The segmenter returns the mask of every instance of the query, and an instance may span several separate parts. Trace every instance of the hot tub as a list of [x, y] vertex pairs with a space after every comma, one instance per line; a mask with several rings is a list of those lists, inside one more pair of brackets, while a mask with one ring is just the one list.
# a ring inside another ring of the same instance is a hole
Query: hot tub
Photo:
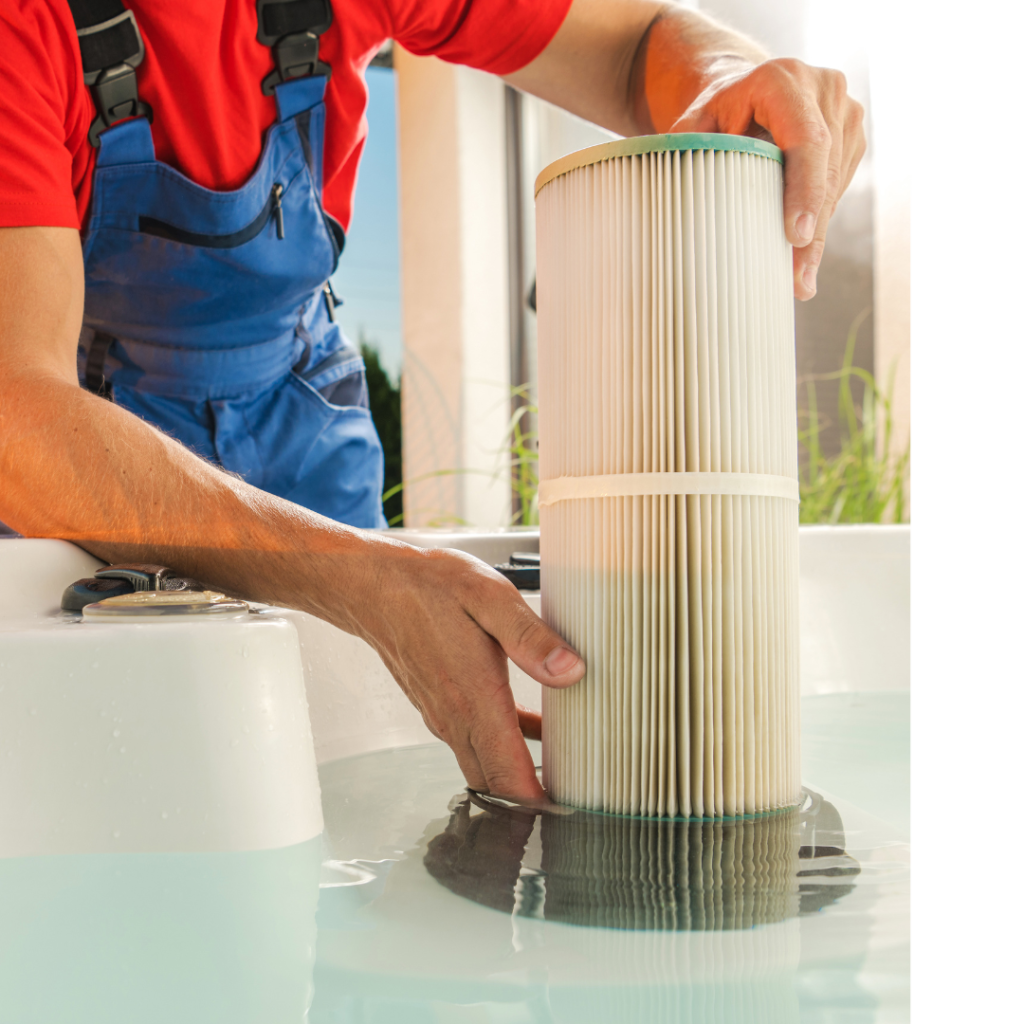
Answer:
[[[0, 700], [6, 700], [0, 758], [18, 767], [0, 773], [8, 824], [0, 851], [0, 1020], [69, 1021], [591, 1022], [900, 1020], [908, 1017], [909, 873], [909, 529], [903, 526], [801, 529], [804, 806], [789, 820], [720, 824], [538, 819], [472, 799], [447, 748], [433, 739], [368, 645], [300, 612], [264, 607], [232, 624], [100, 626], [66, 621], [57, 609], [62, 589], [100, 564], [72, 545], [46, 541], [0, 540]], [[536, 532], [401, 531], [412, 544], [454, 546], [496, 562], [537, 546]], [[540, 687], [513, 668], [516, 699], [538, 707]], [[32, 818], [30, 793], [53, 801]]]

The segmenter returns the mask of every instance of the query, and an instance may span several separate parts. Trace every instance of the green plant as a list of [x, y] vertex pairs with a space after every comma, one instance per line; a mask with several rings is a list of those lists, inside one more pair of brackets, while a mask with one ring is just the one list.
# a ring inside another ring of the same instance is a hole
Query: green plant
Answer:
[[[481, 471], [458, 469], [438, 470], [423, 474], [408, 481], [401, 480], [390, 489], [385, 491], [381, 500], [386, 503], [396, 495], [400, 495], [407, 483], [411, 485], [431, 479], [446, 476], [459, 475]], [[462, 526], [469, 525], [466, 521], [456, 516], [443, 512], [423, 525], [429, 527]], [[404, 517], [404, 511], [387, 521], [389, 526], [397, 526], [402, 525]]]
[[365, 366], [367, 388], [371, 415], [381, 441], [384, 455], [384, 492], [382, 497], [385, 515], [390, 525], [396, 525], [403, 520], [401, 392], [401, 383], [393, 384], [381, 364], [378, 351], [360, 331], [359, 345]]
[[[858, 330], [871, 311], [866, 309], [855, 319], [848, 333], [842, 368], [836, 372], [811, 376], [802, 380], [807, 394], [807, 408], [799, 410], [799, 441], [806, 454], [800, 471], [801, 523], [873, 523], [905, 521], [906, 484], [909, 472], [909, 448], [896, 452], [892, 411], [892, 374], [885, 392], [881, 392], [872, 373], [852, 364]], [[539, 524], [538, 503], [539, 480], [536, 430], [525, 425], [535, 423], [538, 410], [530, 383], [512, 388], [511, 395], [516, 405], [500, 449], [503, 458], [508, 453], [512, 487], [519, 507], [512, 517], [512, 525], [532, 526]], [[824, 456], [821, 449], [822, 417], [819, 413], [816, 382], [828, 380], [839, 381], [838, 407], [842, 442], [838, 455]], [[494, 476], [481, 470], [453, 469], [431, 472], [408, 483], [443, 476], [468, 473]], [[855, 378], [864, 386], [861, 404], [856, 404], [851, 383]], [[401, 480], [383, 495], [385, 501], [403, 491]], [[436, 526], [462, 522], [447, 516]], [[400, 515], [390, 521], [393, 526], [402, 521]], [[881, 414], [881, 435], [879, 439], [879, 410]]]
[[510, 455], [510, 470], [513, 493], [517, 499], [518, 509], [514, 512], [511, 525], [533, 526], [539, 524], [538, 492], [539, 488], [537, 438], [536, 430], [524, 430], [524, 423], [536, 422], [538, 410], [529, 384], [513, 387], [512, 396], [517, 404], [511, 420], [504, 443]]
[[[446, 476], [471, 474], [484, 476], [494, 479], [501, 475], [506, 453], [510, 456], [509, 467], [512, 486], [519, 507], [512, 517], [511, 525], [537, 525], [539, 521], [537, 498], [539, 486], [537, 471], [536, 432], [524, 430], [524, 422], [528, 422], [527, 417], [536, 416], [537, 408], [531, 398], [531, 384], [511, 388], [511, 397], [518, 403], [509, 424], [499, 452], [499, 465], [493, 472], [477, 469], [443, 469], [430, 472], [408, 481], [401, 480], [399, 463], [399, 479], [384, 491], [382, 498], [386, 508], [389, 500], [401, 495], [406, 485]], [[468, 526], [464, 520], [449, 514], [442, 514], [425, 524], [429, 526]], [[403, 523], [404, 513], [400, 506], [398, 514], [388, 518], [389, 525], [394, 526]]]
[[[895, 450], [892, 405], [894, 366], [885, 392], [880, 391], [873, 374], [852, 364], [858, 329], [871, 311], [866, 308], [854, 321], [848, 334], [842, 368], [835, 373], [806, 377], [807, 407], [798, 413], [800, 421], [799, 439], [806, 452], [800, 472], [800, 522], [821, 524], [905, 522], [906, 487], [909, 470], [909, 447], [900, 452]], [[818, 407], [816, 381], [839, 380], [838, 408], [841, 438], [840, 451], [834, 456], [823, 455], [820, 444], [822, 425]], [[855, 403], [851, 382], [854, 378], [863, 383], [863, 399], [860, 407]], [[881, 437], [877, 434], [881, 418]]]

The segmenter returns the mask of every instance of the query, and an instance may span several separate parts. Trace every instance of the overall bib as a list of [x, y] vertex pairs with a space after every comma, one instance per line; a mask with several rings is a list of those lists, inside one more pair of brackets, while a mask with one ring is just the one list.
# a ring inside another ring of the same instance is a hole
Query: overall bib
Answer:
[[169, 434], [200, 455], [262, 489], [334, 519], [358, 527], [386, 527], [382, 511], [383, 454], [368, 407], [363, 360], [333, 321], [333, 299], [325, 282], [335, 268], [345, 239], [341, 227], [324, 213], [321, 203], [325, 76], [318, 74], [284, 81], [273, 88], [279, 116], [268, 132], [257, 168], [244, 186], [228, 193], [205, 189], [155, 157], [149, 121], [144, 116], [118, 123], [99, 134], [90, 219], [83, 240], [86, 292], [79, 360], [80, 381]]

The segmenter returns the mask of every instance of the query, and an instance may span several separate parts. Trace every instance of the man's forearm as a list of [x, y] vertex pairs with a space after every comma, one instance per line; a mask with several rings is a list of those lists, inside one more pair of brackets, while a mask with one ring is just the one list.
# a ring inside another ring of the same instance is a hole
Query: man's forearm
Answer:
[[508, 683], [508, 657], [544, 685], [567, 686], [577, 682], [586, 669], [577, 654], [530, 610], [510, 581], [476, 559], [450, 551], [425, 551], [373, 533], [351, 529], [261, 491], [211, 465], [131, 413], [78, 387], [75, 354], [83, 315], [84, 271], [79, 233], [68, 227], [0, 228], [0, 519], [30, 536], [68, 539], [106, 560], [158, 562], [240, 596], [303, 609], [370, 642], [435, 734], [450, 744], [471, 787], [531, 800], [544, 798], [521, 729], [539, 737], [539, 716], [517, 708]]
[[258, 490], [211, 465], [124, 410], [63, 380], [26, 373], [22, 379], [7, 371], [0, 400], [0, 519], [29, 536], [65, 538], [109, 562], [154, 561], [240, 596], [301, 608], [349, 629], [343, 595], [363, 589], [357, 575], [369, 571], [366, 548], [391, 542], [362, 534]]
[[755, 43], [698, 12], [661, 0], [575, 0], [564, 24], [546, 50], [533, 63], [508, 77], [509, 82], [610, 130], [626, 136], [665, 132], [714, 77], [728, 69], [752, 66], [768, 57]]
[[226, 591], [250, 598], [304, 610], [369, 641], [434, 733], [452, 747], [471, 787], [521, 799], [544, 799], [520, 729], [539, 739], [539, 715], [516, 706], [508, 685], [507, 656], [541, 683], [556, 686], [575, 684], [585, 669], [577, 655], [530, 611], [512, 584], [478, 561], [454, 552], [421, 550], [382, 536], [351, 529], [260, 491], [213, 467], [127, 412], [67, 382], [24, 374], [20, 380], [5, 376], [0, 387], [0, 517], [31, 536], [66, 538], [106, 560], [160, 562]]
[[[260, 491], [208, 463], [129, 412], [78, 387], [74, 355], [82, 319], [84, 288], [79, 233], [65, 228], [16, 228], [0, 230], [0, 520], [29, 536], [67, 538], [107, 561], [158, 561], [234, 594], [301, 607], [349, 629], [343, 595], [356, 591], [368, 550], [387, 541], [357, 532]], [[321, 598], [331, 593], [330, 608]]]
[[388, 538], [348, 528], [260, 491], [206, 463], [126, 411], [58, 378], [27, 373], [0, 376], [0, 518], [32, 536], [67, 538], [106, 560], [158, 562], [240, 596], [304, 610], [368, 640], [436, 735], [451, 745], [471, 787], [523, 799], [544, 799], [521, 729], [539, 739], [539, 715], [516, 706], [508, 685], [507, 656], [545, 685], [571, 686], [585, 671], [578, 656], [530, 611], [512, 584], [475, 559], [449, 551], [423, 551]]

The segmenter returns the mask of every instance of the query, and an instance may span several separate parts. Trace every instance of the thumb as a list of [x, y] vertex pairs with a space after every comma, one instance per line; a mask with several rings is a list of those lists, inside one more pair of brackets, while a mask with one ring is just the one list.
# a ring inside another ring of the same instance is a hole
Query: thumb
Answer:
[[701, 105], [696, 107], [692, 107], [672, 124], [669, 130], [669, 134], [696, 133], [715, 133], [720, 131], [718, 119], [708, 106]]
[[467, 609], [478, 624], [497, 641], [511, 661], [534, 679], [544, 685], [559, 688], [571, 686], [582, 678], [587, 668], [579, 654], [529, 608], [517, 590], [503, 580], [497, 595], [493, 592], [476, 607]]

